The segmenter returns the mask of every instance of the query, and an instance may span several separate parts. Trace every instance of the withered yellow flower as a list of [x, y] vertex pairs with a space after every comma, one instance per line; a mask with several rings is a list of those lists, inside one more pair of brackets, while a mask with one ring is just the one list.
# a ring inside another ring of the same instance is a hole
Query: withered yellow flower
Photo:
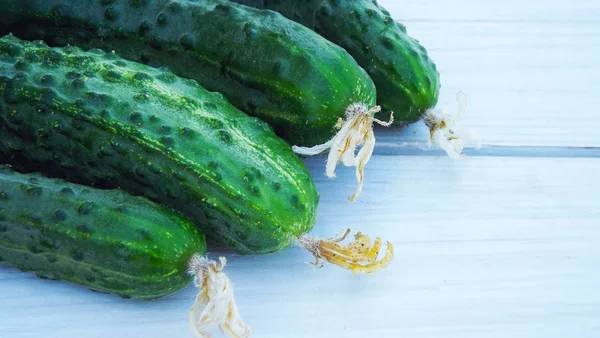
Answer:
[[298, 245], [304, 248], [315, 257], [315, 261], [309, 263], [320, 268], [325, 264], [321, 260], [350, 270], [356, 274], [367, 274], [376, 272], [388, 266], [394, 257], [393, 247], [388, 241], [387, 243], [384, 256], [381, 260], [377, 260], [381, 247], [381, 240], [378, 236], [372, 246], [370, 237], [359, 232], [355, 234], [355, 240], [346, 245], [340, 243], [351, 233], [351, 229], [347, 229], [343, 235], [339, 234], [327, 239], [321, 239], [306, 235], [301, 236], [297, 240]]

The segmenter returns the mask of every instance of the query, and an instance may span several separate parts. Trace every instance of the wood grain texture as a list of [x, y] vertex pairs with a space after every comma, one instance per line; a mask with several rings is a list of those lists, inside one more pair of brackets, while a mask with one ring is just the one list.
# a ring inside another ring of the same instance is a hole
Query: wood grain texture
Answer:
[[[600, 338], [600, 183], [598, 179], [600, 135], [596, 131], [600, 124], [597, 108], [600, 104], [600, 57], [600, 2], [591, 0], [557, 1], [412, 1], [380, 0], [427, 48], [440, 69], [442, 84], [440, 104], [453, 104], [456, 90], [464, 90], [470, 102], [464, 125], [478, 129], [486, 146], [480, 151], [467, 150], [470, 157], [456, 162], [425, 146], [427, 135], [421, 122], [400, 130], [377, 130], [377, 153], [367, 165], [364, 191], [357, 203], [349, 204], [346, 199], [355, 190], [354, 169], [340, 168], [335, 181], [324, 177], [324, 157], [305, 160], [322, 196], [314, 235], [329, 236], [347, 226], [393, 242], [397, 257], [387, 269], [370, 276], [358, 276], [328, 265], [317, 272], [304, 262], [312, 258], [297, 247], [269, 256], [241, 257], [226, 251], [211, 251], [211, 258], [223, 253], [229, 257], [228, 275], [235, 285], [236, 298], [243, 317], [252, 328], [255, 337], [299, 337], [532, 338]], [[168, 298], [150, 302], [133, 301], [93, 292], [68, 283], [43, 280], [0, 264], [0, 337], [192, 337], [187, 326], [187, 313], [196, 291], [192, 286]]]
[[[356, 276], [332, 266], [315, 271], [305, 263], [311, 256], [296, 247], [278, 254], [255, 257], [231, 256], [227, 272], [234, 283], [240, 310], [257, 337], [400, 337], [597, 337], [600, 332], [600, 274], [596, 271], [600, 261], [600, 242], [598, 197], [600, 185], [595, 178], [600, 159], [543, 159], [474, 157], [464, 161], [425, 156], [375, 156], [369, 166], [365, 189], [360, 201], [352, 205], [344, 201], [354, 188], [352, 169], [340, 170], [336, 180], [326, 179], [322, 173], [322, 158], [309, 159], [307, 163], [326, 202], [321, 204], [314, 235], [328, 236], [346, 227], [358, 229], [393, 242], [397, 258], [385, 271], [367, 276]], [[0, 337], [36, 336], [43, 331], [45, 337], [88, 337], [127, 336], [144, 337], [187, 336], [187, 311], [196, 291], [191, 287], [171, 297], [150, 303], [122, 300], [116, 297], [95, 293], [66, 283], [44, 281], [8, 268], [0, 269]]]
[[[410, 35], [418, 39], [428, 50], [439, 69], [441, 84], [439, 107], [447, 105], [450, 112], [456, 112], [455, 94], [459, 90], [465, 91], [468, 99], [468, 110], [462, 124], [479, 130], [486, 145], [539, 146], [600, 146], [600, 116], [597, 112], [600, 105], [600, 59], [597, 55], [600, 50], [600, 4], [595, 1], [516, 1], [491, 1], [461, 0], [449, 3], [442, 1], [380, 1], [397, 20], [405, 24]], [[390, 141], [423, 141], [427, 138], [423, 123], [417, 123], [402, 131], [383, 131], [379, 139]]]

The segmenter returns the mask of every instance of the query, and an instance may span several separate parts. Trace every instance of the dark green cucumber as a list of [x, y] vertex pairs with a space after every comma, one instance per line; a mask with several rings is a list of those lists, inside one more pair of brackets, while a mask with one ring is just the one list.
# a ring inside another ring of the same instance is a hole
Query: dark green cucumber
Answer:
[[51, 46], [75, 45], [84, 48], [100, 48], [108, 52], [115, 50], [121, 57], [155, 66], [165, 66], [177, 75], [196, 80], [206, 89], [224, 94], [233, 105], [250, 115], [259, 117], [273, 126], [277, 134], [293, 145], [310, 146], [328, 141], [334, 135], [334, 126], [338, 118], [343, 116], [348, 105], [356, 102], [374, 106], [376, 99], [375, 86], [369, 76], [346, 51], [303, 26], [271, 11], [264, 11], [220, 0], [187, 1], [143, 0], [78, 0], [24, 0], [0, 4], [0, 21], [4, 27], [4, 33], [12, 32], [15, 36], [30, 40], [41, 39]]
[[32, 271], [42, 278], [65, 280], [86, 286], [90, 289], [120, 295], [127, 298], [158, 298], [180, 290], [190, 283], [191, 277], [187, 271], [190, 258], [196, 254], [204, 254], [206, 249], [204, 235], [200, 233], [194, 223], [168, 208], [155, 204], [144, 198], [132, 196], [120, 190], [100, 190], [55, 179], [50, 179], [38, 174], [22, 174], [0, 165], [0, 259], [25, 271]]
[[76, 47], [50, 48], [41, 42], [27, 42], [8, 36], [0, 40], [0, 162], [11, 164], [20, 171], [42, 170], [49, 176], [60, 177], [71, 182], [108, 188], [121, 188], [135, 195], [140, 195], [178, 211], [195, 221], [206, 235], [243, 253], [252, 254], [275, 252], [288, 247], [295, 237], [312, 229], [315, 219], [318, 197], [314, 184], [302, 161], [294, 153], [286, 142], [275, 135], [269, 125], [236, 109], [221, 94], [209, 92], [192, 80], [179, 78], [168, 71], [124, 60], [116, 55], [99, 50], [84, 52]]
[[395, 21], [385, 9], [374, 0], [232, 0], [232, 1], [257, 8], [273, 10], [315, 31], [324, 37], [346, 49], [369, 74], [375, 83], [377, 90], [377, 100], [383, 109], [382, 116], [385, 112], [394, 111], [395, 122], [402, 124], [412, 123], [420, 119], [423, 113], [437, 104], [440, 85], [438, 72], [434, 63], [429, 57], [425, 48], [416, 40], [408, 35], [405, 26]]

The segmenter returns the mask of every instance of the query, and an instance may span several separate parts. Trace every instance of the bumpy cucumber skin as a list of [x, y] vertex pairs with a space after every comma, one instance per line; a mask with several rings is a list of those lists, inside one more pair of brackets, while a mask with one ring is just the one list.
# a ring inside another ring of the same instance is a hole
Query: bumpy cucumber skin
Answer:
[[324, 37], [346, 49], [369, 74], [375, 83], [377, 90], [377, 100], [384, 110], [378, 116], [385, 119], [392, 110], [397, 124], [407, 124], [419, 120], [424, 112], [437, 104], [440, 86], [439, 73], [424, 47], [415, 39], [408, 35], [405, 27], [393, 19], [388, 12], [374, 0], [232, 0], [232, 1], [257, 8], [274, 10], [295, 21], [315, 31]]
[[164, 69], [158, 69], [121, 59], [116, 55], [98, 50], [85, 52], [75, 47], [50, 48], [41, 42], [25, 42], [9, 35], [0, 40], [0, 162], [12, 164], [19, 171], [43, 170], [45, 174], [77, 183], [108, 188], [121, 188], [135, 195], [140, 195], [180, 212], [197, 223], [205, 235], [244, 254], [261, 254], [279, 251], [292, 244], [293, 238], [311, 230], [315, 220], [318, 197], [314, 184], [304, 165], [286, 142], [275, 135], [269, 125], [236, 109], [220, 94], [206, 91], [193, 80], [181, 79]]
[[371, 78], [346, 51], [299, 24], [287, 19], [275, 12], [259, 10], [227, 1], [213, 0], [196, 1], [126, 0], [79, 0], [76, 4], [71, 0], [24, 0], [15, 5], [2, 6], [4, 13], [0, 17], [9, 28], [4, 27], [4, 33], [12, 32], [16, 36], [29, 40], [42, 39], [52, 46], [76, 45], [85, 49], [100, 48], [108, 52], [114, 49], [121, 57], [155, 66], [165, 66], [179, 76], [195, 79], [206, 89], [225, 94], [232, 104], [248, 114], [260, 118], [273, 126], [277, 134], [293, 145], [310, 146], [328, 141], [334, 135], [334, 126], [338, 118], [342, 117], [348, 105], [357, 102], [373, 106], [376, 102], [376, 90]]
[[186, 272], [189, 259], [195, 254], [204, 254], [206, 250], [204, 235], [200, 233], [194, 223], [168, 208], [155, 204], [144, 198], [132, 196], [120, 190], [100, 190], [34, 174], [24, 175], [0, 165], [0, 259], [25, 271], [32, 271], [42, 278], [65, 280], [83, 285], [93, 290], [116, 294], [126, 298], [152, 299], [168, 295], [181, 289], [190, 283], [192, 277]]

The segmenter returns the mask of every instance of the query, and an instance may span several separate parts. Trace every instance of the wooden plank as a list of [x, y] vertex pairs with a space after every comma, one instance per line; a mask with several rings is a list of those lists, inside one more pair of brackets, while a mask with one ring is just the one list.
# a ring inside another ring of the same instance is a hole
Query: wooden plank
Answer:
[[[370, 276], [356, 276], [330, 265], [316, 272], [306, 263], [312, 257], [297, 247], [269, 256], [241, 257], [226, 251], [211, 251], [212, 258], [224, 253], [231, 259], [227, 271], [234, 284], [238, 306], [257, 337], [494, 337], [595, 338], [600, 336], [600, 275], [596, 271], [600, 261], [600, 214], [597, 148], [600, 144], [598, 113], [600, 62], [600, 3], [594, 0], [485, 2], [473, 0], [443, 1], [379, 1], [426, 46], [443, 76], [440, 104], [449, 103], [452, 112], [456, 90], [463, 90], [469, 98], [469, 107], [463, 125], [478, 129], [487, 147], [462, 161], [452, 161], [442, 156], [396, 156], [403, 153], [438, 155], [439, 151], [424, 151], [427, 134], [421, 122], [400, 130], [377, 130], [377, 154], [368, 165], [364, 192], [354, 205], [345, 201], [355, 187], [353, 169], [341, 168], [335, 181], [323, 177], [323, 157], [306, 160], [322, 196], [314, 235], [328, 236], [348, 226], [393, 242], [397, 256], [389, 268]], [[192, 286], [173, 296], [151, 302], [140, 302], [92, 292], [69, 283], [41, 280], [0, 263], [0, 337], [144, 337], [190, 337], [186, 316], [196, 291]]]
[[[406, 25], [409, 33], [426, 47], [439, 69], [442, 86], [438, 108], [448, 104], [449, 112], [456, 112], [455, 95], [459, 89], [467, 94], [469, 108], [462, 125], [472, 127], [479, 131], [485, 144], [494, 145], [590, 147], [600, 145], [600, 135], [597, 131], [600, 121], [597, 109], [600, 105], [600, 59], [597, 55], [600, 50], [600, 5], [594, 1], [526, 1], [490, 2], [470, 0], [461, 0], [448, 3], [441, 1], [398, 2], [390, 0], [379, 2], [389, 9], [394, 18]], [[428, 134], [421, 122], [401, 131], [381, 132], [380, 138], [424, 144]]]
[[[291, 248], [278, 254], [254, 257], [230, 255], [229, 275], [235, 285], [237, 301], [243, 316], [254, 331], [255, 337], [401, 337], [597, 337], [600, 333], [600, 275], [596, 271], [600, 263], [600, 238], [598, 193], [600, 186], [596, 174], [600, 159], [492, 158], [474, 157], [459, 161], [427, 156], [375, 156], [368, 165], [365, 190], [358, 202], [351, 204], [345, 201], [355, 187], [353, 169], [341, 168], [335, 180], [326, 179], [322, 173], [323, 158], [309, 159], [307, 164], [322, 194], [317, 223], [313, 234], [326, 237], [348, 226], [390, 241], [395, 245], [396, 258], [386, 270], [368, 276], [354, 275], [330, 265], [316, 271], [305, 263], [311, 256], [298, 248]], [[1, 268], [0, 276], [0, 337], [44, 336], [49, 337], [86, 336], [186, 337], [190, 335], [187, 328], [187, 312], [196, 292], [192, 286], [173, 296], [153, 302], [138, 302], [92, 292], [66, 283], [41, 280], [10, 268]], [[224, 252], [212, 252], [213, 257]]]

